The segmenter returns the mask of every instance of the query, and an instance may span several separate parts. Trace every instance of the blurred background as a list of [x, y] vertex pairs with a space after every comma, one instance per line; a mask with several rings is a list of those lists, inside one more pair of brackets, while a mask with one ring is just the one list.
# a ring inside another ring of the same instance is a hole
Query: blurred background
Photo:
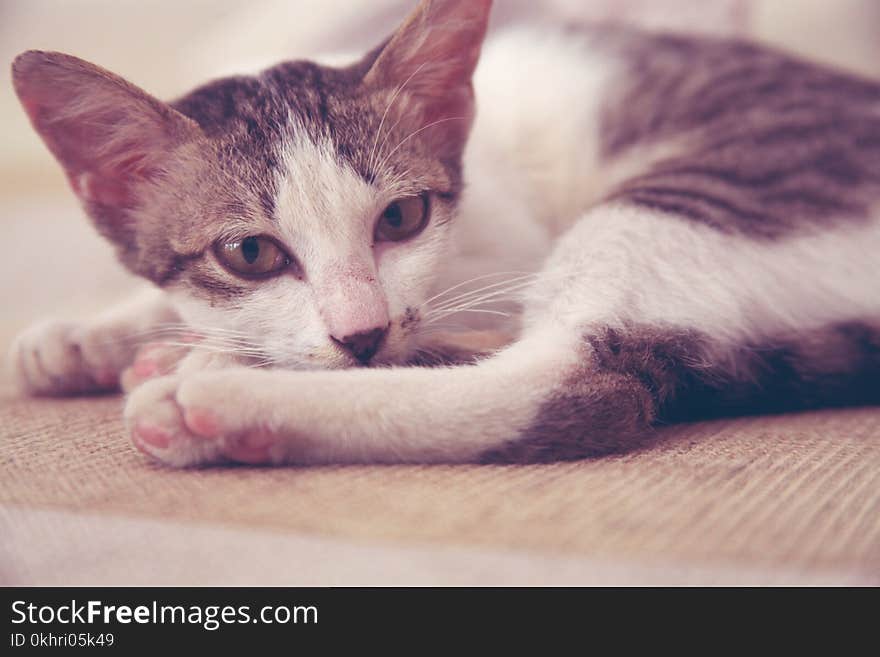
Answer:
[[[57, 166], [30, 127], [12, 91], [8, 65], [17, 53], [27, 49], [61, 50], [92, 61], [123, 76], [161, 98], [171, 98], [215, 75], [254, 70], [282, 59], [317, 56], [325, 53], [362, 52], [385, 37], [415, 1], [395, 0], [0, 0], [0, 61], [4, 62], [0, 93], [0, 216], [10, 245], [0, 265], [1, 344], [32, 318], [47, 314], [89, 313], [125, 291], [131, 283], [114, 263], [108, 247], [97, 239], [80, 213]], [[518, 21], [616, 20], [654, 28], [751, 37], [869, 75], [880, 76], [880, 0], [514, 0], [496, 0], [493, 30]]]

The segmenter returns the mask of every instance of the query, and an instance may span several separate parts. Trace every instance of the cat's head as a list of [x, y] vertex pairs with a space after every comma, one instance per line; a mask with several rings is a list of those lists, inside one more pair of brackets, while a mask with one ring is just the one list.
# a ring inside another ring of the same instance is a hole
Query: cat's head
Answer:
[[186, 320], [198, 328], [213, 328], [229, 336], [242, 336], [271, 362], [288, 367], [344, 368], [365, 363], [400, 363], [408, 358], [437, 267], [443, 259], [462, 184], [461, 158], [475, 109], [471, 81], [486, 28], [491, 0], [424, 0], [388, 41], [348, 68], [330, 68], [307, 62], [284, 62], [256, 76], [220, 79], [168, 105], [107, 71], [65, 54], [29, 51], [13, 62], [13, 84], [34, 126], [64, 168], [71, 185], [100, 232], [114, 243], [125, 266], [171, 292]]

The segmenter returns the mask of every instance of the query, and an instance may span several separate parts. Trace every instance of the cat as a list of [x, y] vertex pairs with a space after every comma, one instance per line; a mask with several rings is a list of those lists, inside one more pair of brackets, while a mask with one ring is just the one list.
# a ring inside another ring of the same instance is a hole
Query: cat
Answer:
[[219, 78], [167, 105], [103, 69], [62, 53], [28, 51], [14, 60], [13, 84], [32, 123], [63, 167], [76, 196], [129, 270], [155, 283], [155, 292], [84, 324], [47, 323], [26, 331], [13, 345], [12, 360], [21, 387], [34, 394], [73, 394], [127, 386], [126, 423], [137, 448], [173, 467], [232, 462], [267, 464], [486, 462], [542, 462], [604, 455], [639, 448], [662, 423], [736, 414], [880, 402], [880, 82], [827, 68], [742, 40], [644, 33], [613, 26], [519, 27], [485, 40], [490, 0], [423, 0], [388, 40], [349, 66], [330, 67], [307, 61], [284, 62], [255, 76]]

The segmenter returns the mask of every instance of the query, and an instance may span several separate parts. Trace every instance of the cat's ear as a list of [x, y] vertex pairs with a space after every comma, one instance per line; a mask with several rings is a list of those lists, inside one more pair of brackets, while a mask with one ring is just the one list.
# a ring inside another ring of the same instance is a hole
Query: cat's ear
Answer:
[[112, 224], [126, 221], [126, 211], [136, 202], [135, 191], [138, 185], [160, 174], [171, 152], [180, 145], [196, 138], [201, 132], [196, 123], [118, 76], [80, 59], [60, 53], [29, 51], [17, 57], [12, 68], [14, 87], [34, 127], [63, 167], [73, 189], [104, 233], [118, 242], [131, 227]]
[[441, 136], [462, 143], [453, 145], [462, 146], [474, 114], [473, 88], [471, 78], [478, 61], [492, 4], [491, 0], [423, 0], [393, 35], [381, 51], [364, 78], [365, 83], [374, 87], [395, 90], [400, 89], [415, 107], [402, 108], [409, 116], [421, 122], [423, 128], [435, 122]]

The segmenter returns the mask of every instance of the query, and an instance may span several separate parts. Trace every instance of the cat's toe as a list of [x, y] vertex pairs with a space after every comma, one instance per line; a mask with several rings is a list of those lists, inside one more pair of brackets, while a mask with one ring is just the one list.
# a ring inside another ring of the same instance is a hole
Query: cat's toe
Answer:
[[123, 371], [120, 378], [120, 383], [123, 391], [129, 393], [147, 381], [162, 376], [170, 374], [176, 370], [178, 363], [190, 352], [190, 347], [182, 344], [147, 343], [138, 349], [132, 364]]
[[[143, 452], [164, 463], [177, 467], [184, 467], [229, 462], [251, 464], [267, 464], [280, 462], [277, 453], [277, 436], [247, 421], [247, 402], [243, 395], [211, 397], [212, 387], [199, 388], [199, 381], [217, 378], [222, 382], [226, 372], [194, 377], [175, 375], [156, 378], [145, 382], [130, 395], [125, 412], [126, 423], [135, 446]], [[181, 393], [189, 389], [190, 395]], [[193, 398], [192, 392], [196, 393], [195, 404]]]
[[165, 376], [146, 382], [130, 395], [126, 404], [125, 420], [133, 442], [138, 449], [161, 462], [177, 467], [183, 467], [216, 463], [224, 461], [222, 436], [208, 437], [196, 434], [186, 424], [182, 410], [174, 399], [179, 385], [179, 378], [175, 376]]
[[260, 411], [257, 404], [249, 402], [248, 386], [241, 376], [251, 374], [246, 370], [227, 370], [218, 372], [185, 377], [176, 395], [176, 401], [182, 411], [185, 424], [190, 431], [206, 440], [218, 441], [224, 456], [231, 461], [252, 464], [276, 464], [285, 461], [284, 442], [279, 434], [267, 426], [264, 415]]
[[9, 358], [13, 377], [20, 391], [35, 395], [62, 395], [96, 391], [112, 386], [112, 381], [108, 383], [98, 372], [92, 372], [86, 360], [81, 332], [77, 324], [47, 320], [30, 328], [18, 336], [11, 347]]
[[68, 395], [118, 390], [120, 373], [130, 358], [131, 349], [125, 336], [108, 329], [96, 329], [77, 323], [48, 320], [35, 325], [18, 336], [10, 349], [9, 360], [14, 381], [22, 392], [35, 395]]

